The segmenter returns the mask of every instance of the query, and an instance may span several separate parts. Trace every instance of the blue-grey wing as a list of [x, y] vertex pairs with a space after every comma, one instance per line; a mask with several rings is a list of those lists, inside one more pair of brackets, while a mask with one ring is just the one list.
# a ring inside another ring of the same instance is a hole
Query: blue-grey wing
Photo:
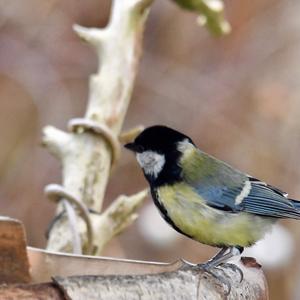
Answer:
[[[247, 175], [233, 168], [227, 164], [205, 153], [198, 149], [198, 150], [194, 152], [192, 156], [182, 164], [182, 175], [183, 179], [188, 185], [192, 186], [203, 200], [210, 206], [218, 209], [233, 212], [238, 212], [243, 208], [236, 204], [236, 198], [243, 191], [245, 183], [248, 179]], [[199, 172], [195, 172], [196, 169]]]
[[[300, 219], [300, 202], [293, 200], [287, 198], [287, 194], [277, 188], [267, 184], [257, 179], [243, 173], [235, 169], [223, 162], [199, 150], [186, 164], [190, 164], [188, 169], [183, 164], [183, 180], [194, 188], [199, 195], [208, 205], [217, 209], [236, 213], [242, 211], [258, 215], [277, 218], [293, 218]], [[200, 170], [199, 172], [190, 174], [190, 169], [196, 170]]]
[[277, 218], [293, 218], [297, 219], [300, 218], [300, 202], [295, 201], [287, 198], [287, 194], [272, 186], [251, 177], [250, 177], [238, 186], [232, 187], [230, 188], [226, 186], [212, 186], [206, 190], [199, 188], [197, 190], [200, 194], [211, 207], [232, 212], [238, 212], [242, 211], [263, 216]]
[[259, 215], [277, 218], [290, 218], [299, 219], [300, 217], [299, 202], [287, 198], [288, 194], [272, 186], [259, 181], [250, 177], [251, 189], [249, 193], [243, 200], [241, 204], [243, 206], [243, 210], [247, 212]]
[[200, 185], [196, 189], [199, 194], [206, 202], [209, 206], [226, 211], [237, 212], [243, 210], [243, 207], [237, 203], [236, 203], [235, 199], [241, 194], [243, 187], [242, 183], [240, 186], [230, 187], [230, 188], [226, 186], [222, 185], [217, 185], [204, 187]]

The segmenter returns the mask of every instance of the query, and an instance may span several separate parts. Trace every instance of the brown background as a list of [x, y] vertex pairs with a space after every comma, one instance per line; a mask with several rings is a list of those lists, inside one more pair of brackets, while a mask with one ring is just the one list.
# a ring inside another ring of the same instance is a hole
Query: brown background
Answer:
[[[181, 11], [171, 1], [155, 1], [146, 28], [143, 59], [125, 125], [126, 129], [138, 124], [167, 124], [183, 131], [192, 137], [202, 149], [261, 179], [288, 191], [291, 197], [300, 198], [300, 22], [299, 16], [300, 2], [296, 0], [280, 0], [226, 1], [226, 13], [234, 30], [231, 35], [218, 39], [211, 37], [209, 33], [195, 24], [195, 15]], [[70, 28], [74, 22], [85, 26], [104, 27], [108, 18], [110, 1], [91, 0], [79, 1], [0, 0], [0, 213], [21, 219], [25, 224], [30, 245], [45, 247], [44, 231], [54, 214], [54, 205], [46, 201], [42, 187], [51, 182], [60, 182], [60, 171], [58, 162], [39, 146], [43, 126], [50, 124], [65, 129], [69, 118], [83, 115], [87, 97], [87, 80], [89, 75], [96, 71], [96, 57], [92, 50], [80, 42]], [[201, 261], [211, 256], [215, 249], [181, 238], [172, 239], [170, 235], [158, 221], [146, 222], [151, 211], [156, 221], [157, 213], [143, 208], [139, 221], [118, 238], [111, 242], [105, 251], [106, 255], [139, 259], [169, 261], [182, 257], [194, 261]], [[300, 241], [300, 224], [295, 221], [284, 221], [295, 242], [293, 253], [282, 268], [274, 266], [267, 269], [272, 299], [300, 299], [300, 295], [296, 288], [300, 280], [300, 264], [297, 251]], [[147, 185], [132, 156], [124, 151], [122, 158], [111, 179], [106, 198], [107, 204], [120, 193], [133, 193]], [[152, 237], [147, 231], [152, 228]], [[146, 206], [152, 204], [148, 198]]]

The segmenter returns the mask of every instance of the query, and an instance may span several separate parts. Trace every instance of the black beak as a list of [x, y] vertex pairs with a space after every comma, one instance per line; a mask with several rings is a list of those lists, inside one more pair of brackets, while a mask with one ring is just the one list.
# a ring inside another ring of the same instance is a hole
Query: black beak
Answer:
[[128, 143], [123, 146], [131, 151], [136, 152], [137, 152], [138, 148], [136, 144], [133, 142], [132, 143]]

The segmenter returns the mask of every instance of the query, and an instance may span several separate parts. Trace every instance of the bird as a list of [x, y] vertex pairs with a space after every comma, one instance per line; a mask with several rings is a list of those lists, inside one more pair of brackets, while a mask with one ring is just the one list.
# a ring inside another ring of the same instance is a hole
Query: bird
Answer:
[[176, 130], [163, 125], [155, 125], [145, 129], [131, 142], [123, 146], [135, 153], [137, 161], [140, 166], [149, 185], [153, 201], [164, 220], [178, 232], [198, 242], [215, 247], [220, 248], [219, 252], [205, 263], [199, 264], [208, 271], [225, 263], [233, 257], [241, 255], [245, 247], [249, 247], [264, 237], [278, 219], [300, 219], [300, 201], [288, 198], [288, 194], [277, 188], [239, 170], [199, 149], [190, 137]]

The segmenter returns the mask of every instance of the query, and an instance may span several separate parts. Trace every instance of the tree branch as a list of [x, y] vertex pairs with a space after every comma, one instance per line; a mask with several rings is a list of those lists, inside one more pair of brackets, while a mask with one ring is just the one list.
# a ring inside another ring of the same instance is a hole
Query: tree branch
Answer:
[[267, 285], [263, 273], [253, 258], [244, 258], [242, 263], [238, 263], [244, 275], [242, 282], [239, 272], [235, 272], [228, 268], [223, 267], [210, 273], [204, 271], [197, 267], [178, 263], [180, 267], [170, 271], [166, 270], [166, 272], [140, 275], [92, 275], [65, 277], [53, 276], [53, 282], [29, 284], [0, 285], [0, 293], [4, 299], [22, 299], [26, 298], [35, 299], [71, 299], [75, 300], [88, 299], [97, 299], [110, 300], [115, 299], [132, 300], [163, 299], [202, 300], [211, 299], [244, 300], [248, 299], [255, 300], [268, 300], [268, 294]]
[[[56, 253], [34, 248], [26, 247], [25, 229], [21, 222], [13, 219], [0, 217], [0, 289], [1, 299], [99, 299], [187, 299], [191, 300], [198, 299], [255, 299], [266, 300], [268, 296], [267, 285], [261, 268], [254, 259], [244, 257], [232, 267], [228, 264], [220, 266], [208, 272], [197, 266], [189, 264], [183, 261], [172, 263], [145, 262], [141, 261]], [[124, 200], [115, 202], [116, 209], [110, 209], [106, 211], [107, 218], [112, 219], [119, 213], [123, 214]], [[55, 284], [49, 283], [54, 278]], [[139, 197], [144, 195], [136, 195], [137, 201]]]
[[[239, 266], [244, 274], [244, 278], [241, 282], [240, 273], [224, 267], [211, 273], [203, 271], [199, 267], [183, 264], [180, 268], [173, 271], [155, 274], [135, 275], [127, 275], [119, 276], [115, 275], [97, 276], [54, 277], [54, 281], [63, 292], [67, 299], [129, 299], [175, 299], [190, 300], [223, 299], [233, 300], [254, 299], [267, 300], [267, 286], [262, 272], [260, 268], [253, 259], [246, 259], [247, 263], [255, 267], [246, 267], [242, 262]], [[215, 278], [219, 275], [219, 279]]]
[[[66, 133], [51, 127], [45, 127], [43, 143], [53, 154], [61, 160], [63, 171], [63, 187], [89, 208], [101, 212], [103, 199], [111, 168], [113, 154], [117, 147], [112, 141], [115, 141], [120, 132], [130, 100], [142, 46], [142, 35], [149, 7], [152, 1], [146, 0], [114, 0], [110, 21], [107, 27], [103, 29], [89, 29], [75, 24], [74, 29], [79, 36], [96, 50], [99, 61], [98, 73], [90, 77], [88, 104], [84, 122], [79, 126], [72, 126], [73, 133]], [[98, 249], [93, 254], [99, 254], [104, 244], [135, 218], [135, 210], [146, 194], [142, 192], [136, 197], [127, 197], [127, 206], [133, 208], [123, 212], [126, 215], [117, 214], [118, 218], [110, 218], [106, 215], [92, 215], [94, 231], [99, 234], [95, 241], [94, 249]], [[61, 218], [53, 227], [50, 233], [47, 248], [56, 251], [72, 251], [72, 238], [66, 218]], [[86, 227], [83, 221], [79, 221], [79, 230], [81, 234], [83, 249], [86, 249]], [[104, 232], [102, 226], [107, 228], [107, 220], [115, 230], [106, 235], [102, 241], [99, 232]], [[113, 205], [107, 211], [112, 211], [121, 204]], [[105, 129], [105, 132], [99, 133], [96, 128]], [[62, 211], [61, 203], [58, 208], [58, 213]]]

